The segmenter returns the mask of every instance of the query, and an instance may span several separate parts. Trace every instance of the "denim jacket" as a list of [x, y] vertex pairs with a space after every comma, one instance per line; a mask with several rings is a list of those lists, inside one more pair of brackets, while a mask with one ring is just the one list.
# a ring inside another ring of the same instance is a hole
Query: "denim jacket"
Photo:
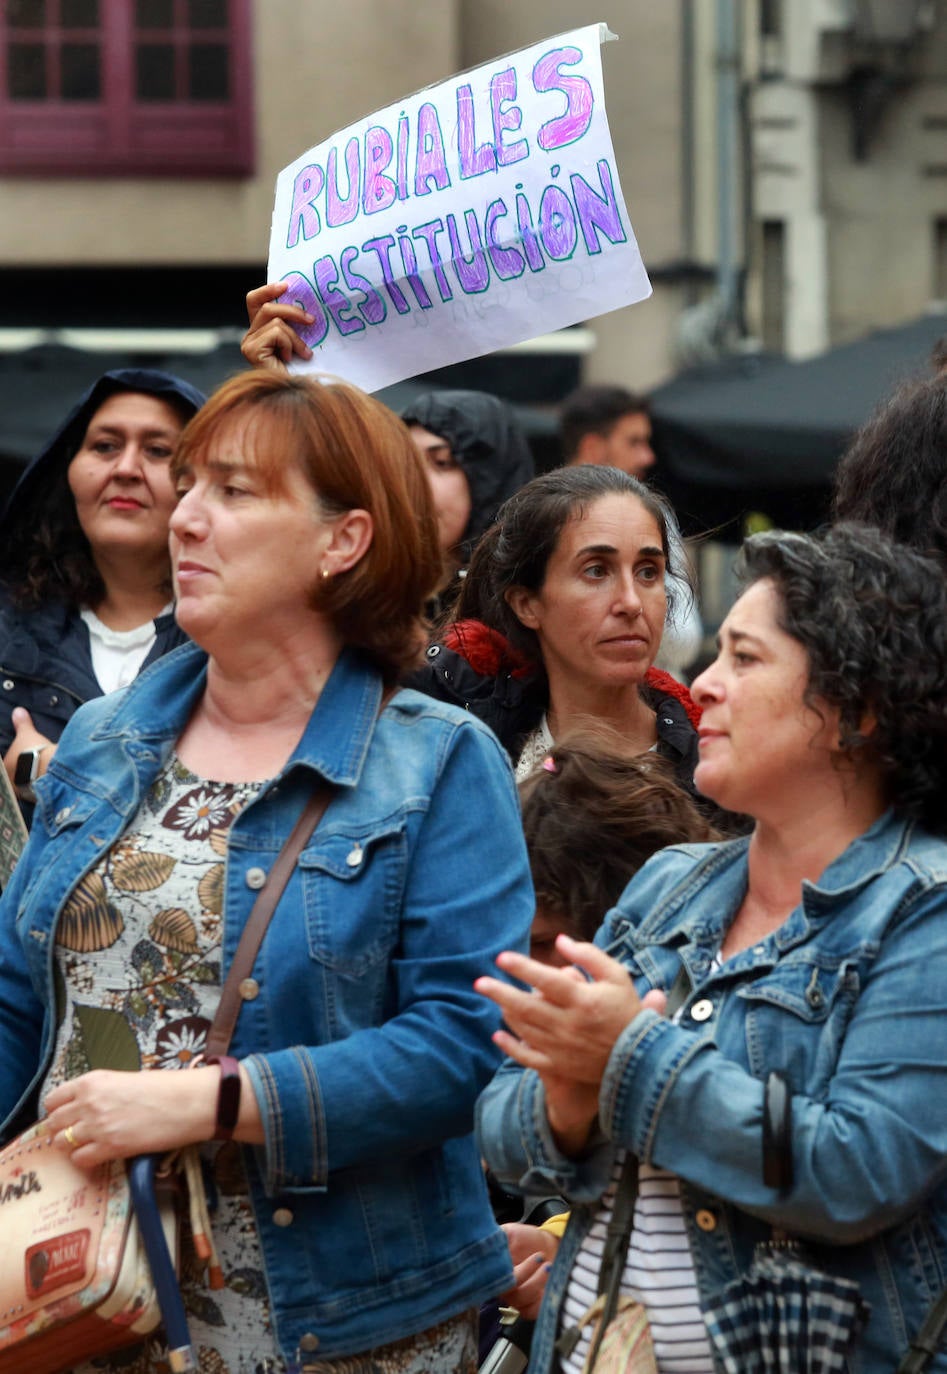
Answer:
[[[317, 773], [338, 787], [280, 900], [254, 967], [259, 995], [243, 1004], [230, 1050], [247, 1065], [264, 1121], [266, 1146], [244, 1149], [275, 1324], [283, 1355], [316, 1350], [321, 1358], [362, 1350], [424, 1329], [501, 1291], [511, 1276], [506, 1244], [492, 1217], [472, 1132], [475, 1099], [497, 1065], [491, 1036], [499, 1018], [471, 985], [508, 944], [525, 949], [534, 901], [508, 759], [487, 729], [465, 713], [406, 690], [395, 695], [376, 722], [382, 682], [356, 655], [346, 651], [338, 663], [285, 770], [238, 815], [229, 834], [225, 882], [223, 972], [227, 970], [257, 891], [300, 811]], [[0, 903], [0, 1109], [6, 1124], [43, 1078], [54, 1041], [55, 924], [68, 894], [124, 831], [187, 721], [205, 682], [205, 655], [190, 644], [161, 660], [126, 689], [83, 706], [69, 724], [39, 793], [31, 840]]]
[[[536, 1074], [507, 1062], [482, 1097], [477, 1116], [483, 1155], [502, 1181], [526, 1191], [560, 1191], [577, 1205], [550, 1279], [529, 1366], [542, 1374], [550, 1368], [559, 1310], [572, 1265], [608, 1181], [616, 1145], [678, 1175], [699, 1293], [704, 1304], [751, 1265], [755, 1243], [769, 1239], [775, 1228], [803, 1238], [816, 1264], [858, 1282], [872, 1314], [848, 1366], [852, 1374], [891, 1374], [947, 1277], [947, 844], [888, 812], [803, 890], [801, 903], [777, 931], [712, 970], [714, 956], [746, 890], [748, 840], [665, 849], [634, 877], [596, 939], [629, 969], [639, 990], [671, 988], [684, 964], [692, 987], [677, 1025], [648, 1010], [639, 1013], [616, 1041], [601, 1085], [597, 1133], [584, 1157], [572, 1161], [557, 1150], [546, 1121], [542, 1086]], [[787, 1075], [792, 1093], [793, 1186], [783, 1194], [766, 1186], [761, 1175], [764, 1082], [773, 1070]], [[929, 1367], [947, 1372], [947, 1349]]]

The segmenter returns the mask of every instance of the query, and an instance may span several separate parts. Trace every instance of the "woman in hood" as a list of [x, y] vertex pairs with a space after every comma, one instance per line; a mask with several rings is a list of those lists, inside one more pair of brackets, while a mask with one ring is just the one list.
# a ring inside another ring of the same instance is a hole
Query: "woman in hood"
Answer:
[[491, 394], [463, 389], [427, 392], [414, 400], [401, 414], [417, 447], [425, 459], [437, 514], [441, 548], [445, 561], [445, 588], [464, 569], [480, 536], [492, 524], [501, 505], [533, 477], [532, 454], [510, 404]]
[[173, 621], [167, 525], [176, 500], [169, 467], [180, 430], [203, 403], [204, 396], [187, 382], [157, 370], [119, 370], [106, 373], [87, 391], [19, 481], [0, 517], [0, 748], [22, 802], [32, 804], [32, 782], [45, 771], [66, 722], [81, 703], [130, 682], [144, 666], [186, 639]]

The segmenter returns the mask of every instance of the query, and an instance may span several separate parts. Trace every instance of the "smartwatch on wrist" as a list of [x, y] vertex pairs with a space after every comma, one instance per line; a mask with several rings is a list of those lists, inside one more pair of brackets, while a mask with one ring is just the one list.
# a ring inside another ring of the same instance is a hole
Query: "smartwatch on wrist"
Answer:
[[49, 743], [41, 746], [22, 750], [17, 759], [14, 772], [14, 788], [19, 798], [24, 801], [32, 803], [36, 800], [33, 784], [40, 774], [40, 758], [44, 751], [52, 746]]
[[219, 1066], [221, 1074], [216, 1111], [215, 1133], [212, 1138], [216, 1141], [226, 1141], [231, 1139], [238, 1120], [241, 1096], [241, 1081], [238, 1061], [233, 1056], [223, 1055], [210, 1055], [201, 1062], [208, 1066]]

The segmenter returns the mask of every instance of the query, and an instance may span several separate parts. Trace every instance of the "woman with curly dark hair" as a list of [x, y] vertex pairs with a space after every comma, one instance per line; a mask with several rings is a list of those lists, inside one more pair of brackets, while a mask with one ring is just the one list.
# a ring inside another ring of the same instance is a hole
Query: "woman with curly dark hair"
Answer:
[[[640, 1323], [646, 1311], [659, 1374], [747, 1367], [722, 1361], [735, 1308], [762, 1276], [759, 1242], [802, 1240], [795, 1265], [783, 1261], [784, 1298], [802, 1308], [806, 1284], [844, 1294], [852, 1316], [838, 1336], [835, 1368], [891, 1374], [947, 1282], [947, 1059], [944, 1017], [947, 955], [947, 589], [937, 565], [868, 528], [842, 524], [819, 538], [774, 532], [749, 539], [743, 556], [747, 587], [723, 623], [718, 658], [692, 685], [702, 716], [696, 786], [721, 805], [753, 816], [752, 835], [727, 842], [667, 848], [640, 869], [591, 944], [559, 937], [558, 950], [585, 975], [504, 953], [497, 964], [532, 990], [484, 978], [477, 985], [502, 1008], [507, 1027], [495, 1039], [511, 1057], [480, 1101], [481, 1151], [502, 1183], [533, 1192], [553, 1186], [574, 1202], [572, 1220], [550, 1277], [529, 1365], [544, 1374], [558, 1351], [562, 1374], [578, 1374], [588, 1353], [603, 1244], [620, 1181], [622, 1201], [635, 1198], [611, 1268], [620, 1312]], [[765, 1322], [749, 1334], [772, 1350], [781, 1337]], [[947, 1370], [944, 1352], [929, 1367]]]
[[836, 470], [832, 514], [837, 521], [855, 521], [878, 528], [891, 537], [937, 559], [947, 568], [947, 373], [924, 380], [907, 383], [894, 392], [857, 433]]

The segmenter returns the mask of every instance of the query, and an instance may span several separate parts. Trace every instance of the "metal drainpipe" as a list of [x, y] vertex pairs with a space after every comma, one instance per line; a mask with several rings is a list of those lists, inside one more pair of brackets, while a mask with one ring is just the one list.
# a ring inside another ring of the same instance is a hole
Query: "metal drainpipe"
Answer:
[[716, 0], [716, 99], [718, 231], [717, 291], [723, 340], [728, 342], [736, 332], [738, 271], [736, 260], [737, 225], [736, 200], [737, 151], [739, 130], [739, 59], [737, 12], [735, 0]]
[[[681, 52], [680, 74], [681, 94], [680, 104], [681, 132], [680, 200], [681, 210], [681, 254], [684, 263], [693, 263], [696, 251], [695, 235], [694, 152], [694, 81], [695, 63], [694, 58], [695, 36], [694, 0], [680, 0]], [[699, 298], [698, 286], [689, 278], [684, 287], [684, 298], [687, 306], [693, 306]]]

